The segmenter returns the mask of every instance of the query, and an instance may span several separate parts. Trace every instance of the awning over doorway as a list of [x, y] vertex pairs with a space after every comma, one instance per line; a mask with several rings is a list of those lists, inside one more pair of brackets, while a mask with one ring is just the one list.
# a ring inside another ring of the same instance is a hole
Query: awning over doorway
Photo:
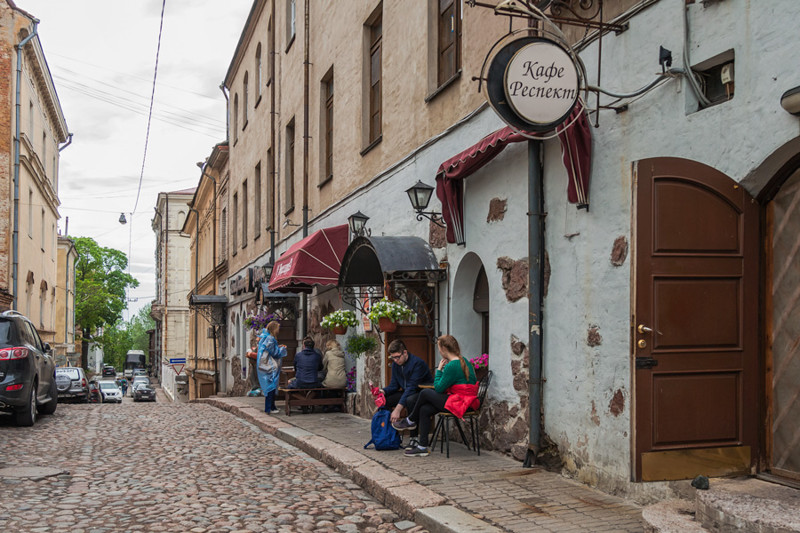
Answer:
[[[463, 217], [463, 180], [484, 166], [501, 153], [508, 144], [528, 140], [528, 138], [509, 127], [505, 127], [487, 136], [471, 147], [452, 157], [441, 164], [436, 175], [436, 194], [442, 204], [442, 216], [447, 226], [446, 231], [447, 242], [465, 244]], [[563, 124], [556, 128], [562, 149], [562, 156], [569, 178], [567, 193], [569, 202], [576, 204], [580, 208], [588, 208], [588, 198], [591, 158], [591, 128], [584, 107], [579, 103]], [[552, 133], [525, 133], [531, 136], [548, 136]]]
[[438, 261], [429, 244], [419, 237], [403, 236], [357, 237], [349, 245], [343, 259], [338, 282], [339, 287], [382, 286], [385, 281], [440, 281], [444, 279], [445, 271], [439, 268]]
[[335, 285], [338, 280], [343, 257], [348, 245], [348, 226], [345, 224], [316, 231], [290, 247], [276, 262], [269, 283], [269, 290], [273, 292], [311, 292], [315, 285]]

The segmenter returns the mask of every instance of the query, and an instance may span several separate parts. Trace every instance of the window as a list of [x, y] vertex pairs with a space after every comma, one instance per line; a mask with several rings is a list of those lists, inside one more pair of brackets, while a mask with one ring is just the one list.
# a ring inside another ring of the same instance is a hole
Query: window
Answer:
[[242, 248], [247, 247], [248, 233], [248, 195], [247, 180], [244, 180], [242, 186]]
[[261, 43], [258, 43], [256, 51], [255, 61], [257, 90], [256, 91], [256, 99], [255, 106], [258, 106], [262, 95], [263, 81], [262, 54]]
[[41, 161], [44, 168], [45, 166], [45, 172], [46, 174], [46, 169], [45, 165], [47, 154], [47, 135], [45, 131], [43, 131], [42, 136], [42, 150]]
[[45, 235], [45, 231], [46, 226], [45, 221], [45, 210], [43, 207], [41, 210], [41, 240], [40, 245], [42, 252], [44, 252], [46, 243]]
[[255, 166], [254, 187], [254, 238], [259, 238], [261, 231], [261, 219], [262, 197], [262, 187], [261, 164], [260, 162]]
[[57, 157], [53, 154], [52, 161], [52, 165], [51, 182], [55, 185], [57, 182]]
[[286, 5], [287, 9], [286, 19], [287, 25], [287, 43], [286, 50], [288, 50], [293, 42], [296, 35], [296, 0], [288, 0]]
[[381, 135], [382, 79], [382, 60], [381, 56], [382, 40], [382, 5], [379, 5], [367, 25], [369, 47], [368, 54], [368, 90], [369, 94], [368, 111], [369, 122], [368, 127], [368, 145], [376, 142]]
[[295, 147], [295, 125], [293, 117], [286, 128], [286, 156], [285, 173], [285, 208], [284, 213], [287, 214], [294, 209], [294, 169]]
[[221, 254], [220, 256], [221, 260], [227, 259], [227, 208], [223, 208], [221, 212], [220, 221], [220, 246]]
[[46, 302], [47, 288], [46, 284], [42, 284], [44, 285], [40, 288], [40, 295], [39, 321], [40, 327], [44, 327], [44, 311]]
[[233, 199], [232, 210], [232, 255], [236, 255], [238, 249], [238, 245], [237, 224], [239, 219], [238, 212], [238, 194], [234, 193]]
[[455, 76], [460, 68], [461, 42], [461, 18], [460, 7], [461, 3], [457, 0], [438, 0], [438, 44], [437, 48], [438, 80], [438, 85], [441, 86]]
[[238, 125], [239, 107], [239, 103], [238, 94], [235, 94], [233, 104], [233, 133], [234, 131], [233, 138], [235, 144], [238, 139]]
[[28, 198], [28, 237], [32, 238], [33, 214], [33, 193], [31, 189], [29, 189]]
[[333, 126], [334, 122], [333, 117], [334, 110], [333, 106], [334, 92], [334, 86], [333, 69], [332, 67], [322, 82], [321, 93], [323, 97], [323, 102], [322, 131], [324, 131], [323, 157], [322, 158], [324, 167], [321, 178], [323, 182], [333, 177]]
[[29, 101], [29, 114], [28, 118], [29, 122], [29, 129], [28, 133], [30, 138], [33, 139], [34, 125], [34, 105], [32, 101]]
[[275, 184], [276, 186], [275, 176], [273, 154], [272, 147], [267, 150], [266, 162], [267, 160], [267, 173], [266, 178], [267, 182], [266, 203], [266, 207], [267, 229], [273, 229], [275, 226]]
[[242, 127], [243, 131], [246, 127], [248, 122], [248, 104], [249, 82], [249, 73], [245, 72], [243, 81], [243, 85], [242, 118], [243, 123]]

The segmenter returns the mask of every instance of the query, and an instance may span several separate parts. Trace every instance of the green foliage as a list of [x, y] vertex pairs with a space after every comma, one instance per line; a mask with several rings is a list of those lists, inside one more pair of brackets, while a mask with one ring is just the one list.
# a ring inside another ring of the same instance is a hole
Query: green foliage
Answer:
[[336, 326], [345, 327], [355, 327], [358, 323], [354, 311], [350, 310], [337, 310], [325, 316], [321, 322], [321, 326], [325, 328], [332, 328]]
[[375, 337], [356, 334], [349, 337], [346, 342], [345, 347], [346, 352], [356, 357], [358, 357], [367, 352], [374, 350], [378, 346], [378, 342]]
[[104, 363], [112, 365], [121, 370], [124, 365], [127, 350], [141, 350], [148, 354], [149, 346], [149, 336], [147, 331], [155, 328], [155, 323], [150, 315], [151, 307], [149, 303], [127, 322], [121, 320], [110, 326], [105, 328], [103, 335], [95, 340], [102, 345], [104, 353]]
[[140, 283], [125, 271], [128, 265], [128, 259], [124, 253], [118, 250], [99, 246], [93, 239], [86, 237], [74, 238], [77, 255], [75, 266], [76, 291], [75, 300], [75, 320], [85, 334], [94, 332], [101, 328], [115, 325], [121, 318], [123, 310], [127, 307], [126, 296], [126, 288], [136, 288]]

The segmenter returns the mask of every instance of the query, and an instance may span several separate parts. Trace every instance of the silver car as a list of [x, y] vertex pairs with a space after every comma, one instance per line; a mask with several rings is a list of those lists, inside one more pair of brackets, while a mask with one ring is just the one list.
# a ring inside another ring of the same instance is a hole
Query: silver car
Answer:
[[100, 389], [101, 399], [103, 403], [111, 402], [122, 403], [122, 394], [120, 389], [114, 381], [100, 381], [98, 384]]
[[56, 386], [59, 399], [66, 398], [73, 398], [83, 402], [87, 402], [89, 393], [88, 381], [82, 368], [76, 367], [60, 367], [55, 370], [56, 378]]

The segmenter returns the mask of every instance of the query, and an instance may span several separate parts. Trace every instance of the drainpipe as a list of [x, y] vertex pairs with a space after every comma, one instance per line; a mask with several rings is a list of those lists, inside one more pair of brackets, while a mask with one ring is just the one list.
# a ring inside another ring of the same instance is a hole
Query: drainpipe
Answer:
[[224, 81], [219, 85], [219, 87], [223, 94], [225, 98], [226, 102], [226, 141], [229, 141], [230, 121], [229, 95], [227, 91], [227, 87], [225, 86]]
[[[199, 227], [200, 223], [199, 212], [194, 207], [190, 205], [189, 210], [194, 212], [196, 217], [195, 255], [195, 268], [194, 266], [195, 284], [192, 293], [197, 295], [199, 265], [198, 261], [199, 253]], [[194, 381], [195, 385], [195, 398], [197, 398], [197, 379], [196, 379], [198, 359], [198, 312], [195, 310], [194, 317], [194, 373], [195, 377]]]
[[542, 405], [542, 333], [544, 242], [544, 221], [546, 214], [544, 210], [543, 163], [542, 140], [528, 140], [528, 166], [529, 182], [528, 186], [529, 284], [529, 436], [528, 450], [523, 466], [528, 467], [532, 466], [541, 447], [542, 425], [541, 409]]
[[68, 138], [65, 144], [64, 145], [59, 147], [58, 150], [60, 152], [62, 151], [70, 145], [71, 145], [73, 138], [73, 133], [68, 133]]
[[16, 45], [16, 57], [17, 61], [16, 72], [15, 101], [15, 133], [14, 140], [13, 203], [12, 262], [12, 283], [13, 297], [12, 308], [17, 309], [19, 255], [19, 187], [20, 169], [21, 101], [21, 82], [22, 60], [22, 48], [37, 35], [39, 19], [33, 18], [32, 23], [33, 27], [31, 33]]
[[[309, 49], [309, 33], [310, 25], [309, 0], [305, 0], [304, 7], [304, 93], [303, 97], [304, 101], [303, 138], [303, 237], [308, 237], [308, 197], [309, 177], [308, 173], [309, 155], [309, 83], [310, 72]], [[306, 336], [308, 329], [308, 321], [309, 313], [307, 308], [308, 302], [307, 295], [303, 292], [301, 296], [303, 312], [303, 320], [301, 334], [301, 339]]]

